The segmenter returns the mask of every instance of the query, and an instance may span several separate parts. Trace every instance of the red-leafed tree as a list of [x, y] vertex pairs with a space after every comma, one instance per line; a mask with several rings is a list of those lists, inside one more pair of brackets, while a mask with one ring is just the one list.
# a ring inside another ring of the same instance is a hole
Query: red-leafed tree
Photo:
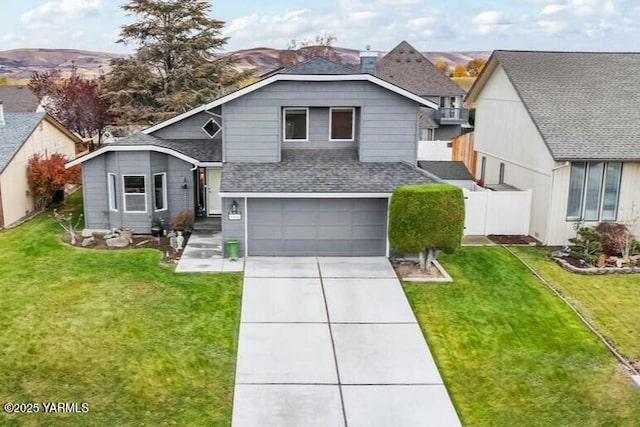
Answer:
[[80, 166], [75, 166], [66, 170], [65, 164], [68, 160], [65, 156], [59, 153], [55, 153], [48, 156], [37, 154], [33, 155], [29, 160], [27, 171], [27, 176], [29, 188], [31, 193], [34, 198], [34, 205], [37, 210], [45, 208], [52, 202], [57, 191], [63, 190], [66, 184], [79, 184], [81, 180]]
[[112, 122], [113, 118], [109, 111], [107, 103], [100, 95], [100, 88], [106, 78], [102, 75], [95, 79], [85, 78], [78, 72], [77, 68], [73, 67], [68, 77], [63, 77], [61, 71], [57, 69], [44, 72], [34, 72], [30, 81], [29, 86], [41, 101], [45, 110], [70, 130], [82, 137], [91, 139], [90, 150], [94, 150], [102, 145], [102, 139], [108, 125]]

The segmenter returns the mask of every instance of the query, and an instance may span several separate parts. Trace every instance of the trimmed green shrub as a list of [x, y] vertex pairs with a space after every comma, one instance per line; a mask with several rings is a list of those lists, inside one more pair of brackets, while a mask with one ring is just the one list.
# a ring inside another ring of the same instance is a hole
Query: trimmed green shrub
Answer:
[[583, 226], [577, 230], [577, 234], [575, 238], [570, 238], [569, 252], [572, 257], [579, 259], [590, 265], [595, 265], [599, 256], [603, 252], [602, 239], [602, 234], [594, 228]]
[[420, 253], [422, 268], [427, 267], [436, 256], [436, 250], [441, 250], [447, 253], [452, 253], [460, 247], [464, 224], [464, 199], [462, 189], [456, 186], [448, 184], [425, 184], [400, 187], [394, 191], [390, 202], [389, 233], [390, 245], [394, 250], [405, 253]]

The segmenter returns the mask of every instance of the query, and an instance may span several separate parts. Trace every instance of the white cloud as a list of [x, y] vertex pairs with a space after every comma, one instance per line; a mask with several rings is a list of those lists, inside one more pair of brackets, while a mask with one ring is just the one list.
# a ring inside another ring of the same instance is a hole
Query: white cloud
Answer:
[[480, 35], [485, 35], [503, 32], [512, 26], [511, 22], [506, 17], [503, 12], [492, 10], [479, 13], [471, 19], [473, 32]]
[[5, 43], [9, 43], [15, 41], [19, 39], [18, 36], [12, 33], [5, 33], [7, 34], [0, 35], [0, 42]]
[[21, 23], [31, 27], [39, 27], [50, 28], [62, 25], [71, 21], [98, 14], [101, 6], [101, 0], [60, 0], [56, 1], [50, 1], [43, 4], [22, 14], [20, 18]]
[[566, 27], [566, 23], [561, 21], [545, 20], [540, 20], [536, 22], [537, 27], [544, 33], [548, 35], [553, 35], [561, 33]]
[[545, 6], [540, 14], [543, 15], [549, 15], [556, 14], [565, 10], [569, 7], [565, 4], [550, 4]]

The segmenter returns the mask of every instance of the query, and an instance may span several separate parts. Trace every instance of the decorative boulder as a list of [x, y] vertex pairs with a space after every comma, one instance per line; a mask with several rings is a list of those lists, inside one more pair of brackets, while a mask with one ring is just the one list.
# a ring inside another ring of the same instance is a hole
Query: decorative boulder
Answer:
[[89, 238], [84, 238], [81, 244], [82, 247], [86, 247], [91, 246], [94, 244], [95, 244], [95, 238], [93, 237], [87, 237]]
[[126, 228], [119, 230], [120, 236], [122, 238], [123, 238], [127, 239], [129, 243], [133, 243], [132, 235], [134, 230], [130, 228]]
[[123, 237], [117, 237], [105, 240], [105, 243], [110, 247], [126, 247], [130, 244], [129, 240]]
[[86, 238], [91, 238], [93, 235], [92, 231], [88, 229], [83, 229], [81, 233], [81, 237]]

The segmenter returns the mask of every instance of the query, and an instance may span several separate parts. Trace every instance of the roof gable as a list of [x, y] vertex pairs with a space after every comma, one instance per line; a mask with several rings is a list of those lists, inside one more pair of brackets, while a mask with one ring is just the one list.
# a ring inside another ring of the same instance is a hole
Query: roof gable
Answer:
[[368, 74], [320, 75], [306, 75], [279, 73], [254, 83], [220, 98], [160, 123], [142, 131], [145, 134], [151, 134], [156, 131], [190, 117], [203, 111], [207, 111], [278, 81], [324, 82], [345, 81], [367, 81], [413, 101], [422, 106], [435, 109], [439, 108], [438, 104], [417, 95], [409, 91], [394, 84]]
[[640, 53], [546, 52], [524, 51], [495, 51], [469, 93], [468, 100], [472, 102], [476, 101], [496, 68], [500, 65], [508, 77], [555, 160], [640, 160], [640, 110], [637, 105], [637, 94], [640, 90], [640, 84], [634, 73], [640, 66]]
[[5, 113], [5, 126], [0, 127], [0, 173], [3, 171], [37, 126], [45, 117], [45, 113]]
[[438, 69], [419, 51], [404, 40], [379, 61], [377, 76], [422, 96], [457, 96], [465, 94], [464, 90]]

